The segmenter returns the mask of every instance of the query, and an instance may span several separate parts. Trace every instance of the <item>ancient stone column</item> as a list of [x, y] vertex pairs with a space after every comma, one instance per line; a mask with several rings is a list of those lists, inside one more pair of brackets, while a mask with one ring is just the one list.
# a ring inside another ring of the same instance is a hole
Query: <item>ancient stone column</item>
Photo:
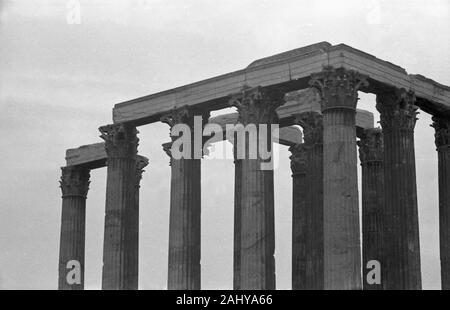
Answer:
[[103, 258], [102, 289], [109, 290], [137, 289], [137, 257], [130, 258], [129, 253], [136, 253], [137, 237], [135, 230], [137, 225], [136, 220], [136, 162], [138, 139], [136, 135], [137, 131], [134, 126], [123, 124], [115, 124], [100, 127], [101, 136], [105, 141], [105, 147], [107, 155], [107, 173], [105, 219]]
[[130, 227], [130, 233], [126, 237], [125, 243], [129, 249], [126, 253], [125, 261], [126, 259], [125, 265], [130, 266], [127, 270], [128, 273], [125, 277], [127, 282], [125, 285], [130, 288], [137, 289], [138, 287], [138, 276], [139, 254], [139, 201], [140, 181], [142, 178], [143, 170], [148, 164], [148, 159], [143, 156], [137, 156], [135, 172], [135, 181], [134, 186], [135, 194], [133, 207], [130, 212], [130, 216], [125, 219], [127, 227]]
[[435, 139], [438, 155], [439, 196], [439, 221], [440, 243], [441, 276], [442, 290], [450, 290], [450, 117], [445, 117], [435, 116], [433, 119], [433, 126], [435, 129]]
[[307, 156], [304, 144], [298, 144], [288, 148], [292, 155], [290, 157], [291, 163], [293, 192], [292, 209], [292, 290], [302, 290], [307, 289], [306, 281], [307, 267], [307, 261], [308, 251], [307, 253], [308, 224], [306, 214], [307, 187], [306, 168], [306, 158]]
[[382, 274], [383, 289], [421, 289], [421, 279], [419, 233], [416, 181], [414, 138], [414, 129], [416, 121], [417, 109], [415, 105], [415, 97], [413, 93], [400, 90], [377, 94], [377, 109], [380, 113], [380, 121], [383, 132], [384, 154], [384, 172], [385, 194], [383, 214], [385, 218], [383, 233], [383, 246], [385, 253], [383, 257]]
[[357, 173], [357, 159], [355, 117], [358, 98], [358, 88], [367, 85], [366, 77], [356, 72], [340, 68], [325, 67], [322, 72], [313, 75], [310, 84], [321, 92], [321, 108], [323, 115], [324, 135], [323, 139], [324, 165], [324, 207], [323, 211], [324, 223], [324, 289], [361, 289], [361, 264]]
[[[238, 159], [235, 144], [233, 146], [234, 159], [235, 171], [234, 194], [234, 235], [233, 248], [234, 246], [233, 255], [233, 290], [240, 290], [240, 275], [241, 253], [240, 249], [241, 243], [241, 200], [242, 178], [242, 163], [241, 159]], [[236, 134], [235, 139], [238, 138]]]
[[61, 225], [60, 244], [58, 289], [63, 290], [84, 290], [85, 242], [85, 228], [86, 198], [88, 190], [90, 173], [89, 169], [71, 166], [69, 167], [63, 167], [60, 185], [62, 192], [62, 204]]
[[[164, 116], [161, 121], [168, 124], [171, 128], [172, 143], [164, 144], [163, 148], [170, 157], [171, 173], [171, 192], [170, 205], [169, 238], [168, 285], [168, 290], [199, 290], [201, 286], [201, 173], [202, 139], [197, 146], [194, 140], [194, 116], [202, 116], [198, 129], [202, 132], [204, 124], [208, 121], [209, 113], [197, 113], [185, 107], [174, 110], [169, 114]], [[181, 136], [175, 136], [174, 129], [175, 125], [183, 125], [186, 130]], [[187, 143], [180, 146], [177, 141], [180, 137]], [[181, 156], [174, 154], [174, 152], [184, 151], [185, 155]]]
[[[382, 131], [378, 128], [364, 130], [358, 142], [360, 159], [362, 170], [362, 245], [363, 259], [362, 263], [363, 277], [363, 290], [377, 290], [382, 289], [382, 283], [373, 283], [372, 277], [370, 283], [367, 280], [368, 273], [375, 268], [371, 262], [375, 260], [383, 267], [382, 253], [382, 229], [383, 218], [382, 214], [384, 195], [383, 149]], [[367, 268], [368, 262], [370, 266]]]
[[[304, 147], [306, 164], [304, 188], [305, 194], [304, 202], [305, 208], [304, 214], [300, 216], [305, 218], [306, 224], [305, 264], [306, 272], [304, 278], [296, 277], [301, 283], [300, 288], [311, 290], [322, 290], [324, 287], [324, 264], [323, 255], [324, 255], [323, 222], [323, 119], [322, 115], [316, 112], [307, 112], [295, 116], [295, 122], [303, 128], [304, 140], [303, 149]], [[296, 187], [297, 192], [302, 190], [298, 187]]]
[[241, 158], [241, 165], [242, 181], [240, 205], [241, 210], [240, 237], [240, 269], [239, 284], [240, 289], [275, 289], [275, 270], [274, 251], [275, 247], [274, 226], [274, 198], [273, 169], [270, 163], [271, 158], [263, 158], [259, 149], [261, 145], [272, 148], [271, 125], [278, 120], [275, 109], [284, 103], [284, 94], [280, 92], [257, 87], [243, 89], [241, 93], [234, 95], [230, 101], [230, 105], [235, 106], [239, 113], [239, 123], [245, 127], [236, 141], [238, 158]]

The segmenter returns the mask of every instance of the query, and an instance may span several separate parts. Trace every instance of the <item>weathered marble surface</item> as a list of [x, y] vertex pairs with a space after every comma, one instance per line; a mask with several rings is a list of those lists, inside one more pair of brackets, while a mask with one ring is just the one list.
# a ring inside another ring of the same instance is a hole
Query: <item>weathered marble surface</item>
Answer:
[[403, 88], [414, 91], [419, 99], [417, 104], [424, 110], [439, 112], [450, 109], [450, 87], [438, 83], [420, 75], [409, 75], [405, 69], [344, 44], [332, 45], [326, 41], [316, 44], [304, 47], [255, 61], [251, 64], [247, 68], [169, 90], [114, 105], [113, 118], [114, 122], [124, 122], [133, 121], [139, 124], [144, 124], [158, 121], [160, 115], [169, 111], [174, 107], [202, 105], [217, 109], [225, 108], [229, 99], [229, 95], [240, 91], [243, 86], [255, 87], [260, 86], [282, 86], [289, 90], [295, 90], [307, 88], [310, 75], [322, 71], [324, 66], [340, 67], [355, 70], [369, 77], [369, 87], [365, 87], [360, 91], [372, 93], [377, 91], [381, 88], [390, 87]]

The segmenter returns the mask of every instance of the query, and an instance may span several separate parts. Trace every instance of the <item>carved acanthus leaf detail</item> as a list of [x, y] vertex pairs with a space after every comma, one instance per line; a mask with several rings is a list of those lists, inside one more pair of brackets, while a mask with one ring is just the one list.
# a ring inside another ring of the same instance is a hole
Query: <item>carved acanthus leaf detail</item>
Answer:
[[88, 169], [77, 167], [71, 166], [61, 168], [62, 172], [60, 183], [60, 189], [61, 187], [63, 197], [70, 196], [77, 196], [86, 198], [89, 187], [90, 181], [89, 182], [90, 174], [90, 170]]
[[172, 158], [171, 147], [172, 149], [172, 142], [169, 142], [162, 144], [163, 150], [169, 157], [169, 159], [170, 157], [169, 166], [171, 166]]
[[136, 185], [139, 186], [140, 180], [142, 179], [142, 175], [144, 171], [145, 172], [144, 168], [149, 164], [149, 159], [143, 156], [137, 156], [136, 163]]
[[171, 109], [173, 110], [160, 118], [161, 122], [168, 124], [171, 129], [174, 125], [179, 124], [185, 124], [191, 127], [193, 127], [194, 122], [193, 115], [190, 109], [186, 106], [183, 107]]
[[179, 124], [183, 124], [188, 126], [193, 134], [194, 127], [195, 121], [195, 117], [201, 117], [201, 126], [200, 130], [202, 130], [207, 123], [210, 115], [209, 111], [196, 110], [187, 106], [182, 107], [173, 109], [168, 113], [161, 117], [160, 121], [169, 125], [171, 130], [170, 135], [173, 141], [179, 137], [172, 134], [172, 129], [175, 125]]
[[361, 74], [355, 71], [342, 68], [338, 68], [336, 69], [331, 66], [325, 66], [322, 72], [311, 75], [311, 78], [309, 84], [318, 90], [321, 96], [321, 104], [322, 112], [331, 109], [337, 109], [335, 108], [356, 110], [356, 107], [358, 99], [358, 90], [362, 87], [368, 86], [367, 76]]
[[98, 129], [101, 133], [100, 137], [105, 141], [105, 149], [108, 157], [113, 158], [134, 158], [137, 154], [137, 149], [139, 140], [137, 137], [138, 132], [135, 126], [127, 124], [116, 124], [103, 126]]
[[297, 144], [290, 147], [289, 150], [290, 151], [292, 155], [289, 157], [291, 161], [291, 168], [293, 176], [300, 174], [304, 174], [306, 173], [307, 161], [307, 146], [304, 145], [306, 144], [300, 143], [302, 144]]
[[417, 120], [418, 108], [415, 104], [416, 98], [413, 91], [407, 91], [404, 89], [397, 89], [394, 91], [386, 92], [378, 94], [376, 100], [377, 102], [376, 107], [380, 114], [380, 121], [383, 131], [400, 130], [413, 131]]
[[314, 112], [306, 112], [299, 114], [295, 115], [295, 123], [301, 126], [303, 130], [304, 141], [306, 145], [323, 144], [323, 117], [320, 113]]
[[229, 102], [229, 106], [235, 106], [239, 113], [239, 118], [238, 122], [244, 125], [251, 124], [272, 124], [278, 122], [278, 119], [276, 111], [277, 108], [285, 103], [284, 96], [285, 95], [283, 91], [260, 87], [250, 88], [245, 86], [241, 92], [232, 96]]
[[359, 152], [361, 164], [372, 162], [383, 162], [383, 151], [384, 149], [382, 132], [380, 128], [371, 128], [365, 130], [357, 143], [359, 148]]
[[433, 124], [431, 125], [435, 130], [435, 142], [436, 146], [438, 149], [444, 147], [450, 147], [450, 117], [445, 117], [433, 116], [432, 121], [433, 119]]

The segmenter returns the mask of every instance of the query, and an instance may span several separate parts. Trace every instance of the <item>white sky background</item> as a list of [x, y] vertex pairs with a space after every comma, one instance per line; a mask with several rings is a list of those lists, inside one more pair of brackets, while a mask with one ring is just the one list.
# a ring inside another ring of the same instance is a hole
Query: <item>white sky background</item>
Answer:
[[[328, 41], [333, 44], [344, 43], [406, 68], [409, 73], [419, 73], [450, 86], [450, 4], [447, 0], [347, 1], [265, 1], [261, 0], [131, 1], [81, 0], [81, 25], [67, 24], [67, 1], [55, 0], [25, 1], [0, 1], [0, 198], [0, 289], [57, 289], [57, 279], [61, 201], [58, 183], [66, 149], [100, 141], [97, 127], [111, 122], [111, 108], [116, 103], [243, 68], [256, 59], [322, 41]], [[161, 143], [169, 141], [167, 124], [153, 124], [140, 128], [140, 153], [150, 158], [141, 187], [140, 289], [165, 289], [167, 272], [168, 223], [170, 171], [167, 155], [162, 151]], [[204, 289], [232, 288], [232, 242], [234, 166], [231, 160], [204, 160], [202, 168], [202, 285]], [[423, 286], [427, 288], [440, 288], [438, 241], [437, 158], [429, 115], [422, 112], [416, 128], [416, 156], [421, 237]], [[275, 172], [276, 193], [276, 233], [277, 287], [290, 290], [291, 182], [287, 148], [281, 147], [280, 166]], [[105, 200], [105, 169], [92, 171], [91, 184], [87, 205], [86, 264], [86, 288], [100, 288], [101, 278], [104, 204]], [[362, 94], [359, 106], [374, 112], [374, 96]]]

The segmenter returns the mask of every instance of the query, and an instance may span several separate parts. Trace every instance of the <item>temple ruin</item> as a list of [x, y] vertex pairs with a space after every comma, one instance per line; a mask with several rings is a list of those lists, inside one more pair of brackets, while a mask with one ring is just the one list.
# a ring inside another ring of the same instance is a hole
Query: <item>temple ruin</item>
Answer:
[[[59, 289], [84, 289], [85, 212], [90, 170], [107, 167], [107, 178], [103, 256], [102, 289], [138, 289], [139, 192], [141, 175], [150, 160], [138, 154], [137, 127], [161, 121], [172, 127], [180, 123], [191, 126], [195, 115], [201, 115], [206, 122], [224, 126], [231, 123], [250, 124], [277, 124], [281, 127], [277, 143], [289, 146], [292, 175], [292, 289], [421, 289], [419, 231], [414, 146], [414, 130], [419, 109], [432, 115], [439, 166], [439, 203], [441, 274], [443, 289], [450, 289], [450, 88], [420, 75], [408, 74], [405, 69], [343, 44], [335, 45], [323, 42], [257, 60], [244, 69], [114, 105], [112, 123], [100, 127], [102, 142], [67, 150], [66, 163], [61, 175], [62, 209], [59, 267]], [[260, 158], [235, 159], [233, 289], [276, 289], [275, 276], [274, 187], [273, 170], [259, 170]], [[201, 159], [171, 159], [171, 183], [168, 272], [167, 289], [201, 290], [200, 238], [201, 182]], [[380, 114], [380, 127], [375, 126], [372, 113], [357, 109], [358, 92], [376, 94], [376, 108]], [[369, 284], [365, 281], [367, 263], [376, 260], [381, 266], [381, 283]], [[81, 281], [74, 283], [67, 282], [68, 264], [72, 260], [80, 263]], [[360, 230], [357, 165], [358, 149], [362, 170], [362, 221]], [[238, 112], [209, 118], [209, 112], [235, 106]], [[169, 136], [162, 148], [171, 157], [171, 141]]]

